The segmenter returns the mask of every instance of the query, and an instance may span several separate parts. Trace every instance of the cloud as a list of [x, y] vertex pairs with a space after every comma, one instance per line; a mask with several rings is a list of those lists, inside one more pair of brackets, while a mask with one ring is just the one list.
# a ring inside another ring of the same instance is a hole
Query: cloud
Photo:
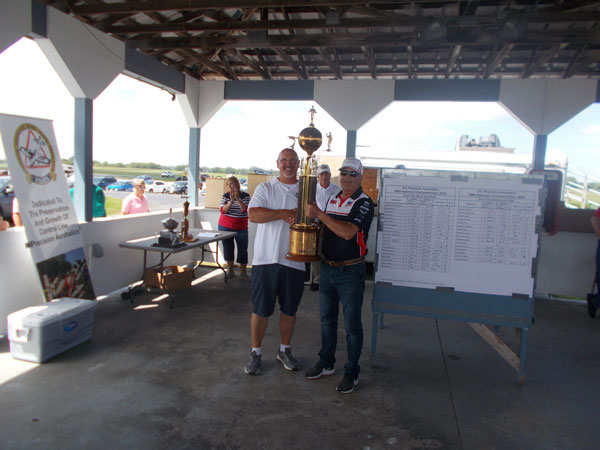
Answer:
[[583, 129], [584, 134], [589, 135], [600, 135], [600, 125], [599, 125], [593, 124], [595, 125], [590, 125]]

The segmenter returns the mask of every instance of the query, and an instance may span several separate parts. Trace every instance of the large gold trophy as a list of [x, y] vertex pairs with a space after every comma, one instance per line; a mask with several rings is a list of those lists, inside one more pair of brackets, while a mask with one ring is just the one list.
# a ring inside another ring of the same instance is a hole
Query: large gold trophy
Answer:
[[[322, 133], [313, 125], [314, 115], [316, 111], [313, 106], [310, 111], [311, 119], [309, 126], [302, 130], [297, 138], [299, 145], [309, 156], [301, 161], [301, 174], [299, 178], [299, 192], [296, 217], [296, 223], [290, 227], [290, 240], [289, 251], [286, 255], [287, 259], [302, 262], [320, 261], [319, 252], [319, 227], [314, 223], [314, 219], [308, 218], [305, 213], [305, 206], [315, 201], [315, 197], [317, 185], [317, 165], [313, 155], [322, 144]], [[290, 137], [295, 143], [296, 137]]]

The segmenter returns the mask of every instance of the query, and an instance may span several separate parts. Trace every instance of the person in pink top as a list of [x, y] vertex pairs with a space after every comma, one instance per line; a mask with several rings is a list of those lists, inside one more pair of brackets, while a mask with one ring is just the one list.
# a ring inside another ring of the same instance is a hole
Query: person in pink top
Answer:
[[148, 202], [146, 196], [144, 195], [145, 187], [145, 182], [141, 179], [135, 179], [134, 182], [133, 192], [123, 199], [122, 208], [122, 215], [141, 213], [145, 213], [149, 212]]

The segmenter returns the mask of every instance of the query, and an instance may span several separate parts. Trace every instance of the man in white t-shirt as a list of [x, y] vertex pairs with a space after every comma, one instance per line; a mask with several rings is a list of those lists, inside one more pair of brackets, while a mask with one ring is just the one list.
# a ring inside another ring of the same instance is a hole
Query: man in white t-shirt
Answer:
[[[331, 171], [329, 165], [325, 164], [318, 165], [318, 180], [315, 199], [317, 206], [324, 211], [328, 200], [332, 195], [336, 195], [341, 189], [340, 187], [332, 183], [331, 182]], [[310, 291], [318, 291], [319, 287], [319, 275], [320, 261], [311, 262], [311, 278]]]
[[268, 324], [268, 318], [273, 314], [277, 298], [280, 306], [279, 326], [281, 337], [280, 347], [276, 358], [288, 370], [296, 370], [299, 364], [292, 355], [290, 346], [296, 319], [296, 312], [302, 296], [304, 284], [304, 263], [288, 260], [285, 256], [289, 250], [290, 225], [295, 223], [298, 194], [297, 172], [299, 165], [299, 157], [293, 149], [287, 148], [280, 152], [277, 161], [280, 176], [257, 186], [249, 205], [248, 216], [250, 221], [258, 224], [256, 233], [252, 266], [252, 301], [251, 330], [252, 346], [250, 360], [244, 370], [246, 374], [255, 375], [260, 374], [262, 349], [262, 343]]

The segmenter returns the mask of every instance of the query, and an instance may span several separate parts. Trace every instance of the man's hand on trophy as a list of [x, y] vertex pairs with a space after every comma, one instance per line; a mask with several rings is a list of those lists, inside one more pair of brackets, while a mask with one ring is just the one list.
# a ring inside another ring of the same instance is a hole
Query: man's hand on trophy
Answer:
[[295, 208], [291, 210], [281, 210], [283, 214], [282, 220], [283, 219], [291, 225], [294, 225], [296, 221], [296, 210]]
[[307, 217], [312, 218], [317, 218], [319, 213], [321, 211], [318, 207], [315, 202], [311, 202], [313, 203], [307, 203], [305, 206], [305, 213]]

